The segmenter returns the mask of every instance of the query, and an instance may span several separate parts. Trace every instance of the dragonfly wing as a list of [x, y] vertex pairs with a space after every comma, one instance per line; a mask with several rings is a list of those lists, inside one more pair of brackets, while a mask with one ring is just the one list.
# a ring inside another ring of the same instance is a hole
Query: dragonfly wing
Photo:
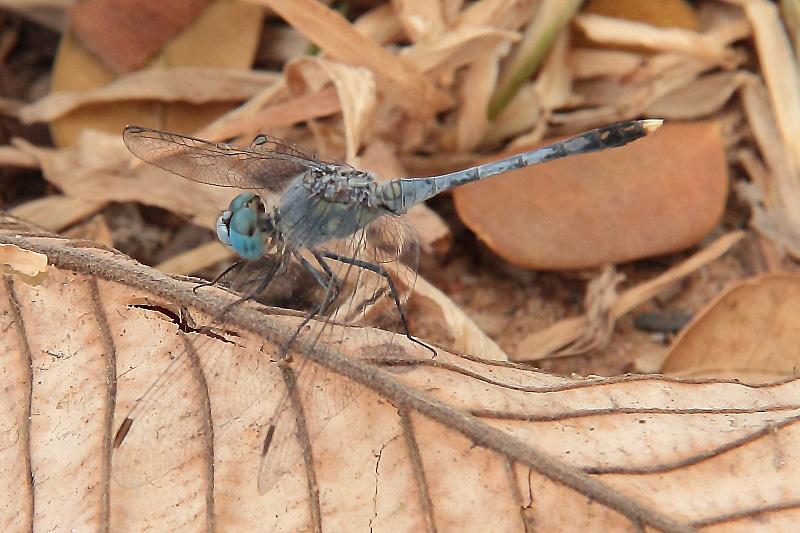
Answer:
[[209, 434], [203, 410], [203, 392], [199, 383], [194, 379], [193, 363], [176, 342], [167, 355], [175, 357], [166, 369], [120, 424], [115, 439], [113, 454], [112, 472], [117, 483], [126, 488], [134, 488], [154, 481], [174, 469], [206, 452], [204, 437]]
[[277, 153], [284, 154], [311, 161], [319, 161], [317, 156], [298, 147], [271, 136], [263, 134], [258, 134], [249, 147], [253, 149], [269, 153]]
[[162, 131], [133, 126], [128, 126], [123, 133], [123, 140], [130, 151], [140, 159], [193, 181], [219, 186], [262, 190], [279, 195], [298, 176], [310, 168], [318, 167], [322, 164], [284, 143], [272, 142], [269, 146], [274, 149], [238, 147], [222, 143], [214, 143]]
[[[280, 395], [280, 390], [270, 392], [268, 388], [279, 386], [280, 375], [270, 360], [270, 355], [257, 350], [237, 350], [236, 344], [258, 345], [260, 341], [254, 334], [252, 339], [242, 338], [247, 333], [225, 333], [225, 326], [246, 306], [255, 305], [231, 294], [228, 307], [214, 318], [210, 324], [192, 333], [179, 333], [173, 344], [163, 350], [170, 360], [166, 368], [135, 403], [125, 417], [119, 422], [114, 444], [112, 470], [115, 480], [124, 487], [136, 487], [154, 481], [170, 471], [204, 454], [213, 453], [211, 438], [224, 438], [232, 420], [239, 417], [261, 398]], [[233, 285], [244, 292], [256, 290], [276, 258], [264, 258], [247, 263], [236, 277]], [[225, 342], [225, 336], [230, 336], [231, 341]]]
[[[327, 267], [341, 281], [341, 293], [328, 315], [312, 321], [303, 329], [299, 338], [320, 356], [328, 349], [342, 349], [348, 354], [363, 357], [367, 363], [372, 359], [380, 359], [394, 349], [394, 333], [400, 324], [397, 306], [385, 277], [365, 267], [364, 263], [378, 266], [392, 278], [401, 304], [405, 302], [414, 285], [418, 252], [416, 236], [410, 224], [401, 217], [383, 217], [348, 238], [329, 243], [319, 253]], [[292, 388], [285, 393], [270, 421], [259, 469], [258, 486], [261, 493], [267, 492], [276, 486], [285, 475], [302, 464], [304, 446], [311, 446], [330, 420], [341, 413], [365, 389], [363, 384], [339, 375], [300, 355], [290, 366]], [[350, 262], [326, 258], [325, 253], [333, 254]], [[373, 329], [377, 324], [385, 330]], [[316, 259], [312, 254], [309, 263]], [[320, 273], [325, 271], [320, 264]]]

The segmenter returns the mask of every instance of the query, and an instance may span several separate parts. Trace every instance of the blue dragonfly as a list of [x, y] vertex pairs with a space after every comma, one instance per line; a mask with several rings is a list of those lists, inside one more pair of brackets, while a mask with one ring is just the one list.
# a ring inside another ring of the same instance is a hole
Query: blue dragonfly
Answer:
[[[209, 426], [208, 411], [198, 408], [197, 366], [192, 361], [193, 354], [202, 353], [203, 373], [227, 379], [226, 398], [212, 402], [213, 420], [218, 428], [224, 427], [265, 396], [275, 396], [273, 415], [264, 424], [262, 452], [257, 477], [258, 490], [265, 494], [289, 471], [302, 462], [302, 448], [295, 442], [301, 433], [311, 442], [322, 430], [328, 420], [343, 410], [359, 391], [359, 385], [341, 379], [332, 387], [324, 370], [291, 353], [292, 343], [302, 334], [316, 350], [323, 351], [346, 341], [346, 331], [356, 345], [374, 346], [379, 356], [392, 349], [395, 330], [436, 354], [433, 349], [412, 335], [403, 307], [415, 281], [418, 253], [416, 234], [403, 215], [414, 205], [461, 185], [520, 168], [565, 157], [619, 147], [650, 134], [663, 123], [658, 118], [617, 123], [505, 159], [434, 177], [402, 178], [380, 184], [371, 174], [341, 163], [323, 160], [277, 139], [260, 134], [248, 148], [216, 143], [138, 126], [128, 126], [122, 135], [127, 146], [137, 158], [196, 182], [241, 190], [216, 222], [217, 238], [241, 258], [224, 275], [236, 273], [228, 284], [233, 300], [202, 331], [208, 333], [227, 324], [239, 306], [256, 299], [284, 298], [293, 281], [318, 288], [309, 301], [295, 307], [306, 310], [290, 340], [281, 346], [272, 363], [260, 352], [233, 361], [224, 350], [205, 354], [202, 339], [182, 350], [178, 347], [166, 371], [147, 389], [120, 424], [114, 442], [112, 472], [122, 486], [136, 486], [150, 482], [208, 450], [220, 433]], [[276, 381], [275, 366], [282, 367], [285, 387], [281, 394], [270, 389]], [[363, 326], [378, 323], [388, 332], [383, 338], [374, 328], [342, 328], [337, 325]]]

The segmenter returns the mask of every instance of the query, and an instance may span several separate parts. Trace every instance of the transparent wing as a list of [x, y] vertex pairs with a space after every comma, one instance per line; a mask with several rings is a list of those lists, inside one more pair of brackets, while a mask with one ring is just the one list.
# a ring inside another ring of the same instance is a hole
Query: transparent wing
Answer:
[[[419, 246], [413, 228], [403, 217], [383, 217], [350, 237], [332, 242], [311, 254], [319, 256], [340, 282], [339, 295], [326, 316], [309, 324], [303, 332], [303, 338], [310, 340], [318, 353], [335, 347], [351, 355], [357, 354], [367, 360], [384, 357], [392, 348], [395, 331], [405, 332], [399, 319], [398, 302], [402, 307], [414, 287]], [[292, 362], [288, 371], [293, 373], [294, 390], [286, 391], [270, 421], [259, 469], [258, 489], [262, 493], [269, 492], [289, 471], [302, 465], [304, 446], [310, 446], [332, 418], [341, 413], [363, 389], [364, 385], [342, 377], [304, 358]], [[365, 326], [381, 326], [383, 331]], [[385, 276], [392, 279], [391, 285]]]
[[250, 146], [253, 149], [269, 153], [277, 153], [289, 155], [302, 159], [310, 161], [320, 161], [320, 159], [315, 155], [303, 150], [296, 146], [287, 143], [277, 138], [264, 134], [260, 134], [255, 137]]
[[273, 138], [259, 135], [251, 148], [238, 147], [222, 143], [214, 143], [162, 131], [133, 126], [127, 126], [123, 133], [123, 140], [131, 152], [140, 159], [193, 181], [219, 186], [263, 190], [275, 194], [281, 193], [293, 179], [310, 168], [321, 167], [322, 163], [305, 154], [296, 148]]
[[[269, 391], [280, 383], [275, 364], [270, 363], [270, 352], [236, 350], [236, 345], [258, 346], [261, 340], [254, 336], [241, 338], [227, 330], [226, 324], [234, 320], [244, 307], [257, 304], [244, 301], [232, 292], [228, 299], [228, 307], [205, 326], [192, 333], [178, 334], [171, 345], [161, 348], [165, 353], [166, 367], [157, 379], [142, 394], [118, 424], [113, 453], [112, 473], [120, 486], [132, 488], [152, 482], [172, 470], [196, 458], [213, 452], [209, 438], [222, 439], [230, 422], [244, 413], [260, 398], [281, 395], [281, 390]], [[281, 260], [279, 256], [269, 256], [247, 263], [235, 278], [231, 288], [245, 294], [255, 291]]]

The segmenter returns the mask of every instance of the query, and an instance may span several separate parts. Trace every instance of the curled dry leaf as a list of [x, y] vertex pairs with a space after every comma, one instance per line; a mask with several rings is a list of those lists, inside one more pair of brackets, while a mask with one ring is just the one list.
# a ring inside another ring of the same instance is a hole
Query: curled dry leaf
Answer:
[[780, 13], [776, 5], [768, 2], [746, 2], [743, 6], [748, 22], [753, 27], [753, 34], [764, 77], [774, 109], [780, 110], [775, 117], [783, 139], [794, 156], [794, 162], [800, 161], [800, 69], [782, 23]]
[[800, 256], [800, 185], [800, 172], [791, 145], [794, 140], [783, 137], [777, 124], [774, 108], [770, 104], [770, 93], [760, 80], [753, 78], [746, 84], [741, 92], [743, 105], [755, 140], [763, 160], [752, 157], [742, 157], [743, 167], [748, 173], [752, 183], [739, 182], [737, 189], [739, 193], [750, 205], [753, 212], [752, 226], [762, 235], [768, 237], [781, 249], [796, 258]]
[[417, 45], [405, 50], [402, 57], [410, 61], [429, 76], [434, 79], [445, 79], [455, 73], [458, 69], [480, 60], [487, 55], [496, 55], [495, 50], [506, 48], [509, 44], [519, 40], [518, 34], [512, 32], [482, 27], [478, 28], [469, 27], [451, 31], [430, 43]]
[[518, 265], [544, 269], [576, 269], [626, 261], [681, 250], [698, 242], [717, 222], [724, 208], [727, 195], [727, 164], [717, 126], [712, 121], [686, 124], [667, 124], [651, 137], [619, 150], [577, 156], [530, 167], [458, 188], [453, 193], [457, 210], [463, 221], [500, 256]]
[[344, 17], [315, 0], [296, 0], [290, 3], [277, 0], [257, 0], [257, 2], [270, 8], [334, 59], [349, 65], [364, 67], [373, 73], [379, 91], [397, 107], [404, 109], [412, 116], [422, 120], [428, 119], [449, 104], [449, 98], [414, 66], [371, 41], [358, 32]]
[[166, 102], [184, 102], [196, 104], [230, 101], [236, 102], [246, 100], [278, 80], [278, 75], [274, 73], [242, 70], [186, 67], [167, 69], [150, 69], [133, 73], [119, 78], [107, 85], [86, 92], [61, 92], [53, 93], [19, 110], [19, 117], [24, 122], [49, 121], [61, 117], [82, 106], [112, 102], [151, 100]]
[[375, 82], [370, 71], [360, 67], [351, 67], [340, 63], [318, 58], [301, 58], [288, 64], [285, 69], [286, 83], [295, 96], [309, 92], [317, 92], [323, 89], [325, 85], [332, 82], [336, 88], [344, 122], [344, 133], [347, 144], [346, 160], [352, 163], [360, 149], [363, 140], [372, 124], [376, 101], [376, 91]]
[[737, 283], [720, 294], [701, 311], [676, 339], [662, 368], [665, 374], [697, 377], [712, 377], [733, 378], [752, 383], [761, 383], [795, 376], [800, 363], [800, 275], [780, 273], [764, 275]]
[[18, 246], [7, 244], [0, 244], [0, 273], [5, 274], [14, 274], [27, 283], [34, 285], [38, 285], [42, 283], [47, 275], [48, 265], [48, 260], [46, 255], [17, 247]]
[[715, 34], [705, 34], [681, 28], [658, 28], [643, 23], [592, 14], [583, 14], [575, 17], [574, 22], [590, 40], [600, 43], [622, 46], [643, 47], [652, 51], [675, 52], [710, 61], [722, 65], [729, 65], [734, 59], [733, 51], [727, 47], [725, 41]]
[[[362, 393], [326, 423], [324, 431], [307, 447], [309, 462], [300, 461], [268, 495], [257, 494], [255, 480], [267, 414], [284, 386], [277, 368], [247, 411], [226, 426], [215, 427], [214, 442], [165, 475], [137, 488], [122, 488], [113, 477], [112, 437], [129, 407], [184, 344], [201, 336], [185, 327], [220, 308], [216, 292], [195, 298], [188, 283], [168, 278], [121, 255], [25, 231], [6, 217], [0, 241], [46, 254], [56, 269], [41, 287], [31, 287], [7, 275], [0, 286], [0, 326], [9, 340], [1, 346], [4, 366], [0, 393], [0, 466], [4, 479], [2, 521], [29, 530], [100, 529], [193, 531], [208, 528], [282, 531], [342, 529], [384, 531], [468, 531], [541, 529], [547, 531], [689, 531], [712, 524], [722, 531], [789, 528], [797, 519], [799, 459], [792, 451], [799, 442], [800, 388], [797, 381], [759, 387], [723, 382], [690, 382], [645, 376], [614, 379], [573, 380], [474, 357], [458, 357], [443, 351], [435, 357], [400, 338], [392, 360], [370, 360], [370, 349], [347, 340], [323, 357], [299, 341], [300, 352], [290, 367], [307, 357], [312, 368], [329, 369], [314, 395], [300, 396], [305, 414], [350, 380], [366, 385]], [[217, 335], [205, 337], [203, 348], [226, 350], [232, 364], [271, 365], [276, 343], [286, 341], [298, 319], [252, 309]], [[203, 373], [202, 353], [197, 368], [208, 387], [169, 391], [168, 399], [207, 402], [212, 416], [196, 428], [201, 435], [238, 386], [217, 373]], [[158, 460], [171, 428], [163, 428], [142, 463]], [[179, 449], [199, 450], [195, 443], [186, 442]]]

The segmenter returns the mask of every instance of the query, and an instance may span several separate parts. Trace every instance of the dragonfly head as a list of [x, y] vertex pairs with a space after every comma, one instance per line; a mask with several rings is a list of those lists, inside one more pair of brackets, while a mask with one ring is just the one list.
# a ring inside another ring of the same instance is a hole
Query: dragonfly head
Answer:
[[265, 252], [265, 235], [269, 234], [269, 228], [264, 226], [264, 222], [268, 218], [264, 216], [265, 210], [260, 196], [250, 193], [241, 193], [231, 202], [228, 209], [219, 216], [216, 223], [216, 234], [222, 244], [242, 257], [248, 259], [260, 258]]

